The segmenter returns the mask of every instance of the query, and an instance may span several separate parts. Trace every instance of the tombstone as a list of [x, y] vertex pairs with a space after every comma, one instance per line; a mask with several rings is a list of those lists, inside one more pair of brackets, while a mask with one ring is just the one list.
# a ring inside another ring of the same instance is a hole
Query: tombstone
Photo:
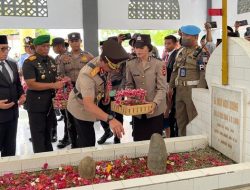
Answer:
[[152, 135], [150, 141], [149, 149], [147, 161], [147, 165], [148, 167], [153, 173], [157, 174], [161, 174], [166, 173], [166, 168], [167, 152], [165, 143], [161, 135], [157, 133], [156, 133]]
[[92, 157], [86, 156], [88, 157], [83, 158], [80, 162], [78, 169], [78, 170], [80, 177], [87, 179], [93, 179], [95, 176], [96, 168], [96, 164]]
[[238, 163], [243, 162], [250, 161], [250, 134], [250, 76], [250, 42], [242, 38], [228, 38], [228, 63], [229, 70], [228, 77], [229, 81], [227, 86], [221, 85], [222, 74], [221, 70], [222, 66], [222, 45], [218, 46], [212, 54], [207, 65], [206, 72], [206, 79], [208, 84], [209, 90], [205, 89], [193, 89], [192, 94], [193, 100], [199, 115], [191, 122], [187, 128], [187, 134], [192, 135], [205, 134], [208, 138], [210, 146], [211, 146]]

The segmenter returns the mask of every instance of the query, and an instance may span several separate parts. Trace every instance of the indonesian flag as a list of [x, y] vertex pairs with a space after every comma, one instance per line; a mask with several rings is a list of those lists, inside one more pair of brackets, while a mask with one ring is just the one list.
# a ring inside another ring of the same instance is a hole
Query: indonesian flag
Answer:
[[208, 9], [208, 14], [211, 16], [222, 16], [222, 9]]

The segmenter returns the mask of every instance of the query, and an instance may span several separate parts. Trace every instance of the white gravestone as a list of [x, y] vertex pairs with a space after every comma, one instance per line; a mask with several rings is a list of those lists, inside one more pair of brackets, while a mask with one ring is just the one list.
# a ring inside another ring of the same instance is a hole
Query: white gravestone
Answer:
[[243, 92], [240, 90], [236, 90], [232, 88], [228, 89], [222, 87], [212, 86], [212, 112], [211, 116], [212, 118], [212, 147], [213, 147], [228, 157], [237, 162], [241, 162], [242, 158], [243, 130]]

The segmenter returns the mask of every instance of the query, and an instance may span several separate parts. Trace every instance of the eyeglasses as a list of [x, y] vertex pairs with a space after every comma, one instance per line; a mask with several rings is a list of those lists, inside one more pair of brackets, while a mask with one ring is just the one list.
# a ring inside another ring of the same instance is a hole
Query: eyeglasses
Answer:
[[1, 52], [10, 51], [11, 47], [2, 47], [1, 49], [0, 47]]

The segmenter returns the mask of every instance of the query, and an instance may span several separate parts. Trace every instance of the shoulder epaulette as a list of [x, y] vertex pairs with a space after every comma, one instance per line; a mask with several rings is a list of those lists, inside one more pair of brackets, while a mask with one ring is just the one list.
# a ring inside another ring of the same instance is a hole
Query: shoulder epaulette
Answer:
[[91, 78], [92, 77], [95, 77], [100, 71], [100, 67], [95, 67], [90, 73]]
[[31, 56], [27, 59], [31, 61], [37, 60], [35, 59], [38, 58], [34, 55], [32, 56]]

